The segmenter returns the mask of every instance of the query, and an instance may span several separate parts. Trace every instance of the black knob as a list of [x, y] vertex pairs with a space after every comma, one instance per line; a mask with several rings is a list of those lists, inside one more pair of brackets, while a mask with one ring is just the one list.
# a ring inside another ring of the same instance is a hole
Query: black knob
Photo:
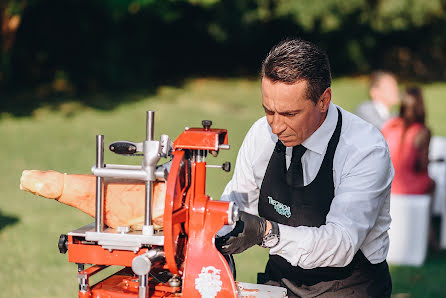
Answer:
[[209, 130], [212, 125], [212, 121], [210, 120], [202, 120], [202, 125], [205, 130]]
[[59, 250], [61, 254], [65, 254], [66, 253], [68, 249], [67, 244], [68, 246], [68, 236], [64, 234], [61, 234], [59, 239], [58, 246]]
[[223, 163], [222, 168], [225, 172], [229, 172], [231, 169], [231, 164], [228, 160], [227, 162]]

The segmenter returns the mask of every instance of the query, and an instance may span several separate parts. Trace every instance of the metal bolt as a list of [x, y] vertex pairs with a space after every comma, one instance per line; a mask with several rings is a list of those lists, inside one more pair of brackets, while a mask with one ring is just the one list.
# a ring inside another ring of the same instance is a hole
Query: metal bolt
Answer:
[[128, 233], [130, 230], [131, 229], [127, 226], [118, 226], [117, 229], [118, 232], [122, 234]]
[[171, 287], [180, 287], [181, 285], [181, 279], [176, 275], [173, 276], [173, 277], [169, 279], [168, 284]]
[[134, 273], [140, 276], [147, 275], [150, 270], [152, 266], [152, 263], [149, 258], [146, 254], [145, 254], [135, 257], [132, 261], [132, 269]]

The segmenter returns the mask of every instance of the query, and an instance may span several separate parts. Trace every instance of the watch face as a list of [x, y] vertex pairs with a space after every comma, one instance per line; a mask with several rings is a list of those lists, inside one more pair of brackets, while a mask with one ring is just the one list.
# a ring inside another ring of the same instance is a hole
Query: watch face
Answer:
[[279, 241], [279, 239], [277, 235], [268, 235], [268, 236], [264, 241], [263, 245], [268, 248], [269, 248], [273, 247], [277, 245]]

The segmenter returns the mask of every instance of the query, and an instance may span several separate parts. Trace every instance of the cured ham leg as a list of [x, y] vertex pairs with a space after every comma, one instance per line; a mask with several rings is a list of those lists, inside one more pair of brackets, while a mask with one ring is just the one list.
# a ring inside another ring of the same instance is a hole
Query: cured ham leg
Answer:
[[[24, 170], [20, 180], [20, 189], [50, 199], [54, 199], [62, 203], [76, 208], [94, 217], [95, 213], [96, 187], [96, 178], [94, 175], [80, 174], [65, 174], [55, 171]], [[144, 221], [145, 193], [145, 185], [143, 181], [116, 179], [105, 178], [104, 181], [104, 223], [108, 226], [114, 228], [121, 226], [130, 226], [134, 229], [141, 229]], [[152, 203], [152, 218], [155, 229], [161, 229], [163, 222], [164, 200], [167, 185], [163, 182], [155, 182], [154, 187]]]

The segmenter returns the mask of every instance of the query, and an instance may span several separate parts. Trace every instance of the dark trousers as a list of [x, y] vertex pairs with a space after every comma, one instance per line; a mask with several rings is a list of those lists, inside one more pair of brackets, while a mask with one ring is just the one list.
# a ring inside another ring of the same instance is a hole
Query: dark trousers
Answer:
[[352, 297], [359, 298], [368, 297], [385, 298], [391, 296], [392, 288], [392, 284], [389, 269], [386, 261], [378, 264], [371, 264], [369, 261], [356, 265], [350, 276], [342, 279], [336, 279], [328, 281], [312, 282], [303, 282], [299, 283], [283, 277], [278, 280], [271, 279], [268, 275], [268, 270], [264, 273], [258, 273], [258, 283], [282, 287], [287, 288], [288, 293], [288, 297], [337, 297], [341, 298], [346, 297]]

